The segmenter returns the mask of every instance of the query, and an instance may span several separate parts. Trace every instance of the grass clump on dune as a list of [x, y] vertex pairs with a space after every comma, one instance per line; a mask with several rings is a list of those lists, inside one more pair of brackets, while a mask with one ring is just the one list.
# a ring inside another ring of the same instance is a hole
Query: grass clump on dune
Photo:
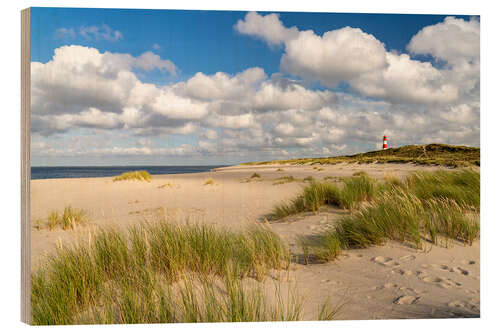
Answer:
[[143, 170], [138, 170], [140, 171], [134, 171], [122, 173], [122, 174], [115, 177], [114, 177], [113, 181], [134, 180], [151, 182], [151, 176], [148, 172]]
[[282, 218], [289, 215], [307, 211], [317, 212], [322, 205], [331, 205], [352, 210], [360, 201], [373, 199], [377, 192], [378, 188], [374, 180], [367, 176], [359, 176], [357, 177], [347, 178], [343, 180], [343, 187], [340, 189], [336, 184], [328, 182], [318, 182], [313, 177], [309, 178], [310, 184], [303, 188], [302, 193], [288, 202], [281, 203], [275, 206], [272, 216], [274, 218]]
[[[57, 226], [61, 226], [62, 229], [65, 230], [72, 228], [73, 229], [78, 225], [83, 224], [87, 222], [86, 217], [86, 212], [82, 209], [75, 209], [70, 206], [66, 206], [62, 214], [56, 211], [52, 211], [47, 218], [47, 222], [46, 225], [49, 230], [54, 230]], [[42, 222], [38, 221], [38, 229], [41, 229], [41, 223]]]
[[334, 184], [330, 183], [322, 183], [313, 181], [310, 185], [306, 186], [303, 190], [303, 192], [289, 202], [282, 203], [275, 206], [272, 216], [274, 218], [282, 218], [291, 215], [306, 211], [310, 211], [314, 212], [318, 211], [321, 206], [325, 204], [338, 205], [340, 189]]
[[250, 179], [257, 178], [261, 178], [261, 175], [255, 172], [250, 176]]
[[296, 181], [299, 180], [294, 177], [290, 175], [291, 176], [285, 176], [275, 179], [273, 185], [279, 185]]
[[[244, 232], [235, 232], [204, 225], [178, 225], [161, 222], [133, 227], [126, 233], [111, 229], [99, 232], [86, 242], [70, 247], [60, 247], [31, 277], [31, 310], [33, 324], [118, 323], [133, 323], [249, 320], [275, 320], [268, 311], [262, 300], [254, 299], [255, 293], [246, 289], [238, 281], [247, 276], [261, 281], [269, 269], [287, 269], [290, 261], [288, 249], [277, 235], [264, 227], [256, 226]], [[203, 280], [195, 286], [185, 277], [194, 274], [207, 281], [217, 279], [226, 283], [224, 291], [216, 296], [216, 288], [210, 288], [214, 283], [203, 284]], [[280, 313], [284, 318], [290, 318], [287, 314]]]
[[204, 184], [205, 185], [214, 185], [215, 183], [215, 181], [211, 178], [210, 178], [206, 180]]
[[464, 170], [458, 172], [432, 172], [412, 174], [401, 184], [382, 187], [372, 201], [351, 215], [341, 218], [336, 225], [312, 239], [300, 239], [301, 245], [321, 260], [330, 260], [336, 258], [343, 249], [360, 248], [383, 244], [390, 239], [408, 244], [421, 249], [423, 240], [438, 245], [442, 240], [446, 246], [449, 240], [455, 240], [470, 245], [479, 237], [479, 172]]

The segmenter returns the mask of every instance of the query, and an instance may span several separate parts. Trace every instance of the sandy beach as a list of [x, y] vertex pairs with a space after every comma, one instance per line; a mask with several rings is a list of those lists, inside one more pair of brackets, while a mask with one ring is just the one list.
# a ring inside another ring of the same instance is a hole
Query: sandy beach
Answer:
[[[381, 179], [388, 175], [402, 177], [416, 170], [436, 170], [442, 167], [389, 164], [351, 164], [325, 165], [321, 167], [290, 165], [234, 166], [217, 169], [215, 172], [153, 176], [151, 182], [128, 181], [113, 182], [113, 178], [31, 180], [31, 253], [32, 269], [36, 268], [46, 255], [52, 252], [58, 242], [67, 244], [86, 237], [92, 230], [109, 225], [127, 226], [136, 223], [152, 221], [156, 216], [164, 215], [173, 221], [204, 223], [235, 229], [243, 228], [252, 223], [266, 223], [289, 244], [293, 253], [299, 251], [296, 241], [297, 236], [313, 235], [348, 212], [340, 209], [326, 208], [316, 214], [305, 213], [269, 223], [266, 218], [272, 211], [273, 206], [296, 195], [306, 183], [302, 181], [275, 184], [277, 177], [290, 176], [300, 179], [310, 176], [320, 180], [326, 177], [341, 177], [350, 176], [357, 171], [364, 171], [374, 178]], [[480, 271], [479, 240], [471, 246], [450, 242], [447, 247], [434, 246], [428, 243], [421, 251], [396, 242], [366, 249], [344, 251], [339, 260], [327, 263], [292, 264], [285, 281], [305, 297], [304, 320], [314, 320], [320, 306], [329, 296], [333, 304], [345, 304], [335, 319], [373, 319], [463, 317], [478, 317], [480, 312]], [[51, 211], [61, 211], [68, 205], [85, 210], [89, 223], [71, 230], [35, 228], [35, 220], [47, 218]], [[255, 171], [262, 177], [250, 180]], [[210, 177], [215, 184], [204, 185]]]

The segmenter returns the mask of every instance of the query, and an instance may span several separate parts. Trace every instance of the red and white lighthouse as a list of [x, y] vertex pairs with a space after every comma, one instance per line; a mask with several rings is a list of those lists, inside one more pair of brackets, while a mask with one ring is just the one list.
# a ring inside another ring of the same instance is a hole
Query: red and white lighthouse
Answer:
[[387, 138], [384, 134], [383, 141], [383, 150], [384, 150], [388, 149]]

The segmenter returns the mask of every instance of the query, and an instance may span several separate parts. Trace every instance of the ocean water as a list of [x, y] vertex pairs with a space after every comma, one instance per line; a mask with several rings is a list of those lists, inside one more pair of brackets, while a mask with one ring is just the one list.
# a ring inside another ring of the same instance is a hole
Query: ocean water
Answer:
[[56, 167], [31, 167], [31, 180], [42, 179], [69, 178], [82, 178], [105, 177], [113, 177], [124, 172], [141, 170], [145, 170], [152, 175], [167, 174], [193, 173], [210, 171], [210, 169], [224, 166], [225, 165], [216, 165], [212, 166], [84, 166], [80, 167], [78, 166], [64, 167], [60, 166]]

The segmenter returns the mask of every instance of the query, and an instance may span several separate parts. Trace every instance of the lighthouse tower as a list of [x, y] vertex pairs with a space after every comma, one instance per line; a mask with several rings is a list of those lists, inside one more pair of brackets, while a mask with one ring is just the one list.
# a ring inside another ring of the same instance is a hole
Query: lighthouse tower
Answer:
[[387, 138], [384, 134], [383, 141], [383, 150], [384, 150], [388, 149]]

